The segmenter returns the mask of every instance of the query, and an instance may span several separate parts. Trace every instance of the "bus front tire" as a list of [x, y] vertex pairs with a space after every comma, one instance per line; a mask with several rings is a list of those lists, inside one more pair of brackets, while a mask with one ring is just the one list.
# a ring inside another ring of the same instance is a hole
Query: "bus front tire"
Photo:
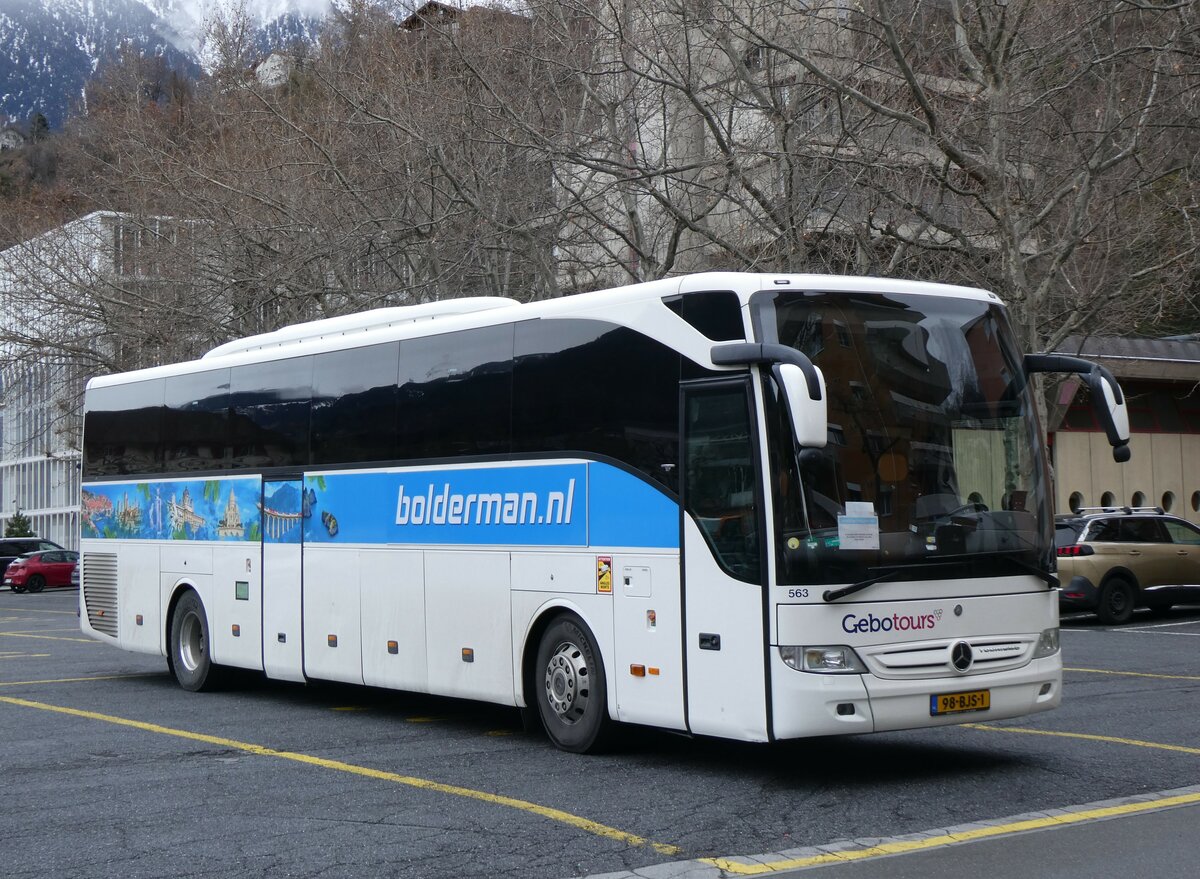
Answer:
[[533, 684], [542, 725], [552, 742], [562, 750], [578, 753], [600, 750], [607, 739], [612, 725], [608, 716], [605, 673], [594, 638], [584, 623], [575, 614], [563, 614], [550, 624], [540, 639]]
[[218, 681], [217, 669], [210, 657], [210, 631], [203, 603], [194, 591], [188, 590], [178, 601], [171, 618], [169, 665], [181, 687], [186, 690], [196, 692], [213, 689]]

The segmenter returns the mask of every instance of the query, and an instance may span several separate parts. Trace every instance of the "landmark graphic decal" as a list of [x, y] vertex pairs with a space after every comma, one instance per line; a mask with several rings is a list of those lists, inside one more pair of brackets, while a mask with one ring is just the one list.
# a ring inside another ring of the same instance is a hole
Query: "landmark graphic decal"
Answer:
[[261, 480], [257, 477], [238, 477], [230, 479], [162, 481], [127, 483], [93, 484], [83, 490], [81, 501], [81, 531], [84, 538], [102, 538], [233, 541], [261, 540], [261, 519], [260, 514]]

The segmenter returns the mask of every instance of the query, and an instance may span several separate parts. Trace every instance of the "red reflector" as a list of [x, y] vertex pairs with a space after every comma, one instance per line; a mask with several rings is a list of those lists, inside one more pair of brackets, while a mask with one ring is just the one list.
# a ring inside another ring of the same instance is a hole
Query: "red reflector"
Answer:
[[1082, 599], [1084, 596], [1082, 592], [1066, 592], [1064, 594], [1066, 598], [1073, 599]]

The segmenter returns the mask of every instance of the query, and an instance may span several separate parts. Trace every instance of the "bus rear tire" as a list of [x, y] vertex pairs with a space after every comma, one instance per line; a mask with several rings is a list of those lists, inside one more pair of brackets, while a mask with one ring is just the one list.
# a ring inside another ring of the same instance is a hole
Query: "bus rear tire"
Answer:
[[612, 724], [608, 715], [605, 673], [594, 638], [584, 623], [575, 614], [563, 614], [550, 623], [540, 639], [533, 682], [533, 688], [542, 724], [550, 740], [560, 749], [576, 753], [594, 752], [602, 748], [608, 739]]
[[212, 663], [210, 653], [210, 631], [203, 603], [195, 592], [189, 589], [179, 598], [171, 618], [169, 666], [181, 687], [186, 690], [196, 692], [214, 689], [218, 683], [219, 675], [217, 667]]

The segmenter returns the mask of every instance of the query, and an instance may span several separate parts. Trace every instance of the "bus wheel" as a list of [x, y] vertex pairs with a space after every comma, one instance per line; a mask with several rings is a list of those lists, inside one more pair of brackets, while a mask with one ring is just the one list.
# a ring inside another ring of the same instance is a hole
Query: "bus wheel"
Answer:
[[581, 620], [573, 614], [564, 614], [553, 621], [543, 634], [539, 644], [534, 685], [541, 721], [550, 739], [557, 747], [570, 752], [582, 753], [598, 749], [602, 745], [611, 724], [608, 718], [605, 673], [593, 637]]
[[171, 619], [169, 664], [180, 686], [189, 691], [201, 691], [214, 688], [218, 677], [209, 652], [210, 643], [209, 629], [204, 608], [199, 596], [189, 589], [178, 601]]
[[1118, 577], [1106, 582], [1100, 591], [1097, 614], [1102, 622], [1108, 625], [1119, 625], [1128, 622], [1132, 615], [1135, 602], [1135, 595], [1133, 586], [1127, 581]]
[[39, 593], [42, 591], [46, 584], [45, 578], [37, 573], [29, 577], [26, 586], [29, 593]]

